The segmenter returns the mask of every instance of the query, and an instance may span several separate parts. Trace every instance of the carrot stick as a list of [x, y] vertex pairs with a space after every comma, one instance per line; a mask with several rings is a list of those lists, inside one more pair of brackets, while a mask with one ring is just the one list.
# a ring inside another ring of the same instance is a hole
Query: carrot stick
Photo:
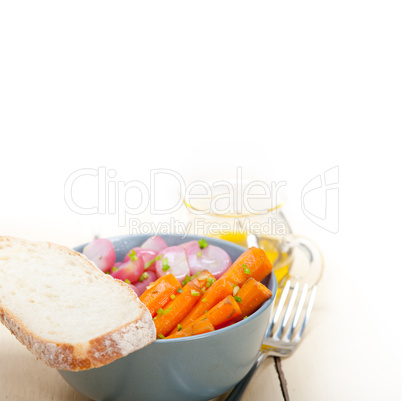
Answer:
[[139, 299], [150, 311], [153, 318], [156, 314], [158, 309], [162, 308], [170, 301], [172, 295], [176, 294], [177, 290], [181, 288], [181, 284], [180, 283], [173, 274], [167, 274], [162, 276], [146, 289]]
[[272, 270], [272, 265], [266, 255], [265, 251], [259, 248], [251, 247], [243, 253], [223, 275], [221, 278], [226, 278], [234, 284], [240, 287], [251, 277], [258, 281], [263, 280]]
[[165, 338], [171, 339], [169, 338], [177, 338], [190, 336], [207, 333], [208, 332], [214, 331], [215, 329], [211, 322], [207, 318], [205, 319], [195, 323], [192, 325], [173, 334]]
[[[225, 273], [225, 274], [210, 286], [201, 300], [195, 306], [181, 323], [183, 328], [191, 324], [196, 320], [204, 313], [212, 308], [227, 296], [232, 294], [234, 287], [238, 286], [240, 287], [251, 277], [258, 281], [263, 279], [272, 271], [272, 266], [264, 251], [262, 249], [251, 247], [242, 254]], [[178, 330], [174, 328], [174, 333]]]
[[190, 281], [192, 281], [198, 285], [203, 291], [206, 290], [207, 286], [209, 287], [212, 283], [216, 281], [215, 277], [207, 270], [203, 270]]
[[206, 319], [210, 321], [215, 328], [224, 324], [226, 324], [232, 320], [242, 315], [242, 313], [238, 303], [231, 294], [221, 301], [210, 310], [203, 316], [201, 316], [194, 322], [189, 326], [182, 330], [190, 330], [190, 327], [196, 325], [200, 322]]
[[198, 285], [191, 281], [183, 287], [182, 292], [176, 296], [176, 298], [169, 302], [166, 306], [154, 319], [158, 338], [162, 338], [167, 335], [180, 323], [202, 296], [202, 292]]
[[[223, 279], [219, 279], [212, 284], [207, 290], [202, 298], [192, 309], [188, 314], [180, 323], [183, 328], [188, 326], [195, 322], [198, 318], [208, 311], [229, 295], [233, 294], [234, 285], [230, 281]], [[173, 333], [177, 332], [177, 328], [173, 329]]]
[[260, 305], [272, 296], [272, 293], [266, 286], [252, 278], [247, 280], [236, 294], [243, 317], [251, 315], [254, 312], [260, 307]]

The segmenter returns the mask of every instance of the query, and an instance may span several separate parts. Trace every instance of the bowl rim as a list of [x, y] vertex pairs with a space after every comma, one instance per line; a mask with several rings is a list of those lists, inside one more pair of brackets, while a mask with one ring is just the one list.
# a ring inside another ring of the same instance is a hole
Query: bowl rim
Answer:
[[[229, 326], [207, 333], [186, 337], [157, 339], [151, 344], [155, 344], [159, 346], [163, 346], [163, 344], [169, 344], [181, 342], [194, 341], [202, 338], [206, 338], [222, 334], [223, 335], [228, 331], [229, 331], [247, 324], [251, 321], [257, 318], [274, 302], [277, 294], [278, 284], [273, 269], [271, 272], [264, 280], [272, 280], [272, 296], [261, 305], [259, 309], [245, 319], [244, 319]], [[128, 234], [109, 237], [102, 237], [113, 242], [135, 237], [150, 237], [154, 236], [180, 238], [184, 240], [189, 237], [193, 239], [189, 240], [195, 240], [194, 238], [203, 239], [201, 238], [210, 239], [216, 245], [220, 243], [223, 244], [228, 245], [236, 249], [242, 253], [248, 249], [232, 242], [218, 238], [197, 235], [195, 234], [157, 234], [151, 233], [149, 234]], [[90, 242], [78, 245], [72, 248], [77, 252], [82, 252], [78, 249], [82, 249]]]

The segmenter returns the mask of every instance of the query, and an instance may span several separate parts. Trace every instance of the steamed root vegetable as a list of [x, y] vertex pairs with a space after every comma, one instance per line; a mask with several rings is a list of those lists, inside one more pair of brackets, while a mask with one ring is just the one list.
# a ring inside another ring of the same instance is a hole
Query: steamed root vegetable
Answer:
[[176, 332], [175, 333], [168, 336], [167, 339], [174, 338], [178, 338], [192, 336], [206, 333], [214, 331], [215, 329], [211, 322], [206, 318], [186, 328]]
[[205, 270], [200, 272], [191, 279], [191, 281], [195, 282], [202, 290], [203, 292], [207, 291], [205, 290], [211, 286], [216, 280], [215, 278], [209, 271]]
[[116, 257], [114, 248], [113, 244], [110, 240], [106, 239], [95, 239], [86, 245], [83, 250], [83, 254], [90, 260], [95, 263], [98, 268], [104, 272], [107, 272], [111, 270], [115, 262]]
[[156, 314], [158, 309], [164, 308], [166, 304], [176, 297], [176, 294], [179, 289], [181, 289], [181, 284], [173, 274], [167, 274], [157, 279], [154, 283], [148, 285], [147, 287], [140, 297], [141, 302], [148, 308], [154, 318]]
[[201, 316], [194, 322], [190, 325], [183, 329], [191, 331], [192, 330], [188, 328], [196, 325], [200, 322], [206, 319], [216, 328], [222, 325], [227, 324], [231, 321], [241, 316], [242, 314], [239, 304], [231, 294], [221, 301], [205, 314]]
[[158, 254], [159, 253], [155, 251], [150, 249], [146, 249], [139, 247], [135, 247], [127, 253], [124, 259], [123, 258], [123, 263], [129, 261], [130, 257], [133, 253], [137, 256], [141, 256], [143, 258], [145, 266], [145, 270], [150, 271], [155, 271], [156, 265], [156, 258]]
[[263, 280], [272, 270], [272, 265], [263, 249], [252, 247], [245, 251], [221, 277], [231, 281], [234, 285], [241, 286], [251, 277], [258, 281]]
[[163, 338], [167, 335], [179, 324], [200, 298], [202, 293], [201, 289], [194, 283], [190, 281], [182, 289], [182, 293], [179, 294], [162, 309], [157, 311], [157, 316], [153, 319], [156, 327], [157, 337]]
[[203, 314], [208, 311], [229, 295], [233, 294], [237, 286], [238, 289], [251, 277], [259, 281], [266, 277], [272, 271], [272, 266], [263, 250], [252, 247], [245, 251], [222, 276], [209, 287], [202, 298], [189, 313], [180, 323], [183, 328], [189, 326]]
[[136, 257], [124, 263], [116, 270], [111, 272], [112, 277], [119, 279], [128, 283], [133, 284], [138, 281], [141, 276], [144, 272], [144, 260], [140, 257]]
[[[180, 323], [183, 328], [187, 327], [196, 321], [199, 317], [203, 315], [225, 298], [229, 295], [233, 295], [234, 286], [229, 280], [220, 279], [211, 283], [211, 285], [206, 291], [202, 298], [193, 308], [187, 315]], [[174, 331], [178, 331], [175, 328]]]
[[237, 298], [235, 298], [239, 300], [239, 306], [241, 310], [243, 316], [248, 316], [255, 312], [262, 304], [272, 296], [272, 293], [266, 286], [252, 278], [249, 278], [243, 285], [237, 293]]
[[188, 257], [188, 261], [190, 268], [190, 273], [193, 275], [199, 271], [207, 270], [214, 275], [217, 279], [221, 277], [223, 273], [225, 273], [231, 264], [231, 259], [227, 252], [221, 248], [213, 245], [209, 245], [204, 239], [200, 241], [192, 241], [185, 244], [185, 249]]
[[140, 296], [143, 294], [147, 287], [151, 285], [151, 283], [155, 282], [158, 278], [155, 272], [146, 270], [144, 272], [137, 282], [134, 284], [137, 295]]
[[153, 250], [158, 253], [162, 251], [163, 249], [167, 248], [167, 244], [166, 243], [161, 237], [157, 236], [153, 236], [149, 238], [141, 245], [141, 248]]
[[164, 249], [158, 256], [159, 260], [156, 261], [156, 272], [159, 277], [169, 273], [175, 275], [178, 280], [180, 281], [184, 280], [186, 276], [190, 275], [190, 269], [188, 264], [186, 251], [183, 247], [179, 246], [174, 246]]

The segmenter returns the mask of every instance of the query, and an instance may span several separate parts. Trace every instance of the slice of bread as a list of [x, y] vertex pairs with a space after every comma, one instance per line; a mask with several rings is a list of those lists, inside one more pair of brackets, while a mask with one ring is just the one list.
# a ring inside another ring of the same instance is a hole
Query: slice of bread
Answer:
[[54, 368], [77, 371], [102, 366], [141, 348], [155, 340], [156, 332], [151, 314], [128, 285], [105, 274], [83, 255], [63, 246], [45, 242], [34, 242], [8, 237], [0, 237], [0, 320], [35, 356]]

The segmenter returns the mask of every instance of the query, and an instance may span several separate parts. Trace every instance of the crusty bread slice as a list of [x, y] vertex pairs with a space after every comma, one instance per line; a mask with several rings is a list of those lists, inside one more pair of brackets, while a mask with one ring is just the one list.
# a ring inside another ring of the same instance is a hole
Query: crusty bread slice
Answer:
[[155, 340], [156, 332], [150, 312], [140, 301], [135, 293], [128, 285], [105, 274], [83, 255], [63, 246], [45, 242], [34, 242], [8, 237], [0, 237], [0, 321], [37, 357], [52, 367], [67, 370], [82, 370], [102, 366], [141, 348]]

